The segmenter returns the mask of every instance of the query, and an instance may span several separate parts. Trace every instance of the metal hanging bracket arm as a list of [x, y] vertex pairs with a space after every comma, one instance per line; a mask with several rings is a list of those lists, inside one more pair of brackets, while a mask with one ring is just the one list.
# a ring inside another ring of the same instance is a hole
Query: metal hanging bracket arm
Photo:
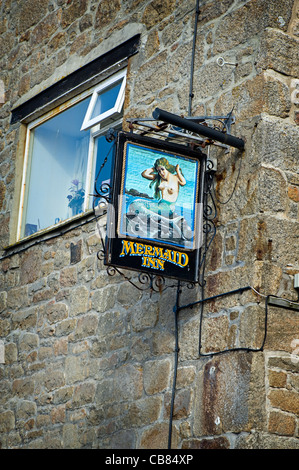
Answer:
[[229, 146], [236, 148], [240, 150], [244, 150], [245, 144], [244, 140], [223, 132], [219, 131], [207, 126], [202, 125], [193, 121], [189, 119], [183, 118], [179, 116], [157, 108], [153, 112], [153, 118], [181, 128], [185, 130], [190, 131], [213, 140], [217, 141]]
[[281, 298], [274, 296], [270, 295], [268, 301], [268, 305], [274, 306], [280, 308], [284, 308], [290, 310], [299, 312], [299, 302]]

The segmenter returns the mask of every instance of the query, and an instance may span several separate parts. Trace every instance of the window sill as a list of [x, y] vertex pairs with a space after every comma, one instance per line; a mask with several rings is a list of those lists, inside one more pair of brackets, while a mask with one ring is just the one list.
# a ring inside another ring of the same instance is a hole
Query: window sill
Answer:
[[43, 242], [56, 238], [63, 235], [68, 232], [91, 222], [97, 218], [93, 210], [89, 210], [84, 213], [61, 222], [55, 225], [39, 231], [29, 236], [7, 246], [3, 248], [5, 254], [0, 259], [4, 259], [24, 251], [31, 247]]

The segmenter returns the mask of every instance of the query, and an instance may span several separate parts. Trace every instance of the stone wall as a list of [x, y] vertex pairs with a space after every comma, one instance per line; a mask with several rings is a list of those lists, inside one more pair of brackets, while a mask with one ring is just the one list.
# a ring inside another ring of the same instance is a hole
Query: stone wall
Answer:
[[[0, 296], [0, 338], [5, 348], [5, 362], [0, 365], [0, 441], [3, 448], [167, 448], [169, 419], [174, 369], [175, 327], [173, 310], [176, 300], [176, 288], [170, 288], [161, 293], [138, 290], [120, 275], [110, 276], [97, 256], [99, 239], [96, 221], [92, 220], [82, 226], [54, 235], [27, 248], [17, 246], [3, 251]], [[231, 133], [246, 140], [245, 152], [212, 147], [210, 156], [218, 164], [214, 180], [217, 232], [206, 261], [204, 297], [208, 297], [249, 285], [262, 294], [296, 299], [292, 277], [299, 272], [298, 229], [299, 180], [298, 173], [298, 66], [299, 0], [274, 1], [254, 0], [201, 0], [197, 32], [192, 109], [192, 115], [225, 115], [233, 109], [236, 120]], [[11, 109], [135, 34], [141, 33], [140, 52], [130, 59], [125, 105], [124, 128], [128, 117], [150, 117], [156, 106], [178, 114], [187, 115], [195, 10], [195, 1], [163, 0], [47, 0], [26, 2], [3, 0], [0, 9], [0, 64], [5, 96], [0, 108], [0, 226], [1, 248], [12, 242], [21, 170], [16, 157], [23, 153], [24, 127], [19, 124], [10, 125]], [[198, 356], [201, 307], [182, 309], [179, 314], [179, 358], [173, 419], [172, 447], [185, 449], [200, 448], [298, 448], [298, 357], [299, 329], [298, 312], [270, 306], [268, 310], [267, 338], [263, 351], [207, 355], [228, 348], [241, 347], [260, 348], [264, 334], [265, 298], [254, 291], [249, 291], [205, 303], [202, 328], [202, 352], [206, 357]], [[181, 305], [200, 299], [201, 290], [183, 287], [181, 294]], [[216, 62], [219, 57], [236, 64], [220, 67]]]

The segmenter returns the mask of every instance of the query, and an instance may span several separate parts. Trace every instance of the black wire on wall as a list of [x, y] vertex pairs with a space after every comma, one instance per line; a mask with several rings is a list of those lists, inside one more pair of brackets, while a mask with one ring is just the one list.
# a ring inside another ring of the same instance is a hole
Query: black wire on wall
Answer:
[[196, 46], [197, 30], [197, 26], [199, 14], [200, 13], [199, 6], [199, 0], [197, 0], [196, 3], [196, 7], [195, 22], [194, 26], [193, 43], [192, 49], [191, 66], [190, 80], [189, 89], [189, 101], [188, 114], [190, 118], [192, 111], [192, 101], [194, 96], [193, 91], [193, 84], [194, 72], [195, 52]]
[[180, 285], [180, 281], [178, 281], [176, 299], [176, 304], [173, 309], [175, 321], [175, 347], [174, 366], [173, 383], [172, 387], [172, 391], [170, 411], [169, 427], [168, 442], [168, 449], [171, 449], [172, 433], [172, 424], [174, 408], [175, 393], [176, 387], [177, 370], [178, 364], [179, 347], [178, 330], [178, 315], [179, 311], [178, 307], [179, 303], [179, 298], [181, 290]]
[[[172, 427], [174, 407], [176, 384], [177, 373], [178, 363], [179, 345], [178, 334], [178, 325], [179, 303], [180, 292], [181, 292], [180, 282], [178, 279], [176, 299], [176, 304], [173, 310], [174, 311], [175, 327], [175, 346], [174, 369], [173, 378], [172, 393], [170, 411], [169, 425], [168, 444], [168, 449], [171, 449], [172, 435]], [[196, 0], [195, 17], [193, 39], [192, 53], [191, 62], [190, 81], [189, 88], [189, 99], [188, 114], [190, 117], [192, 112], [193, 88], [194, 67], [197, 31], [197, 26], [199, 14], [200, 13], [199, 6], [199, 0]]]

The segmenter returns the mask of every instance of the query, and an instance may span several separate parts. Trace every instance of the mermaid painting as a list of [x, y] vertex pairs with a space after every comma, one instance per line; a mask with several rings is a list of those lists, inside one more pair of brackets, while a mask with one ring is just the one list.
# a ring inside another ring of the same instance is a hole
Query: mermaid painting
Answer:
[[168, 160], [164, 157], [163, 157], [156, 160], [153, 168], [146, 169], [142, 172], [142, 176], [147, 179], [152, 181], [150, 187], [154, 186], [154, 197], [159, 200], [159, 205], [163, 204], [167, 207], [168, 205], [170, 211], [173, 211], [177, 198], [178, 198], [180, 186], [185, 186], [186, 181], [178, 164], [175, 166], [170, 164]]
[[149, 186], [153, 191], [153, 197], [149, 196], [148, 197], [136, 198], [128, 204], [125, 215], [126, 235], [171, 243], [186, 247], [192, 246], [193, 233], [189, 225], [183, 216], [181, 207], [180, 213], [176, 213], [176, 203], [178, 199], [180, 191], [187, 183], [182, 170], [178, 164], [174, 165], [170, 163], [168, 159], [164, 157], [156, 159], [154, 165], [142, 171], [139, 175], [143, 178], [150, 181]]

